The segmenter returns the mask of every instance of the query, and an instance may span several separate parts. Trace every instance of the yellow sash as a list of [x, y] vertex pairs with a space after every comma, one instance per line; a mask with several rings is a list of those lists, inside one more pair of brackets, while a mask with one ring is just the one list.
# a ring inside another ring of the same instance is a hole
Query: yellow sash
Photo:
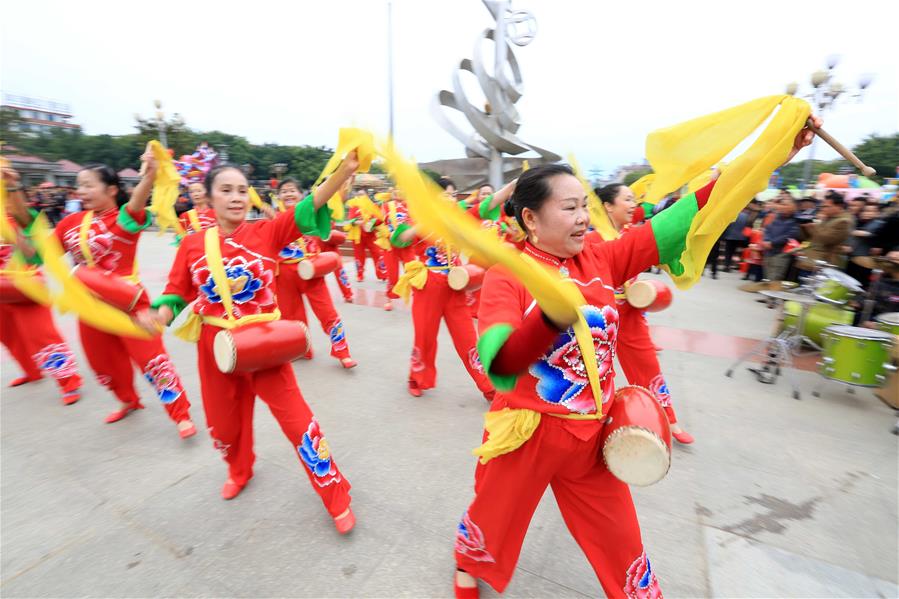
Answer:
[[198, 217], [197, 211], [194, 209], [190, 209], [187, 213], [188, 219], [192, 228], [198, 233], [202, 231], [202, 227]]
[[[79, 247], [87, 265], [92, 268], [96, 265], [89, 246], [88, 238], [94, 214], [93, 210], [87, 210], [79, 227]], [[135, 256], [131, 275], [120, 276], [115, 274], [109, 276], [118, 276], [122, 279], [132, 284], [139, 285], [140, 281], [138, 272], [139, 267], [136, 255]]]

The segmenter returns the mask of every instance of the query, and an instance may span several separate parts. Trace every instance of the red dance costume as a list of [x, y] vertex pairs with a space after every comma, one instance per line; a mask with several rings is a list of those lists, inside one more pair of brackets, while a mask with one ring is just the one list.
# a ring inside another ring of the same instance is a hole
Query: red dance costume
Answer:
[[[154, 388], [171, 419], [177, 423], [189, 419], [189, 402], [177, 372], [165, 349], [161, 336], [145, 339], [125, 337], [103, 332], [79, 321], [79, 332], [86, 356], [100, 383], [108, 388], [127, 408], [142, 408], [133, 380], [132, 363], [141, 371]], [[150, 225], [151, 220], [145, 210], [133, 214], [125, 206], [96, 213], [86, 223], [85, 212], [68, 215], [56, 226], [55, 233], [66, 252], [70, 253], [76, 264], [97, 269], [110, 276], [122, 277], [138, 285], [136, 257], [137, 245], [142, 230]], [[149, 307], [148, 297], [144, 292], [135, 306], [135, 311]], [[81, 249], [82, 227], [86, 227], [87, 256]]]
[[180, 214], [179, 221], [187, 236], [207, 229], [216, 226], [217, 222], [214, 210], [211, 208], [205, 208], [201, 209], [192, 209]]
[[[342, 262], [340, 268], [333, 273], [344, 300], [349, 303], [353, 301], [353, 291], [345, 268]], [[329, 238], [328, 240], [321, 239], [317, 240], [322, 252], [330, 251], [340, 254], [340, 244], [332, 243]]]
[[[357, 282], [363, 281], [366, 258], [366, 251], [369, 253], [374, 264], [377, 279], [386, 281], [387, 275], [382, 248], [376, 244], [377, 236], [375, 228], [383, 222], [381, 218], [366, 218], [361, 209], [350, 200], [347, 204], [347, 219], [356, 221], [355, 227], [358, 227], [358, 239], [352, 239], [356, 269]], [[350, 237], [354, 235], [351, 230]]]
[[[12, 303], [0, 302], [0, 340], [23, 370], [24, 375], [12, 381], [10, 386], [16, 386], [42, 378], [42, 372], [55, 379], [61, 391], [63, 402], [70, 405], [80, 398], [79, 388], [82, 382], [73, 353], [56, 328], [51, 310], [46, 306], [30, 301]], [[6, 277], [3, 273], [8, 267], [15, 250], [13, 245], [0, 242], [0, 277]], [[35, 267], [29, 266], [30, 276], [38, 276]], [[17, 228], [16, 224], [10, 219], [11, 226]]]
[[[283, 247], [278, 255], [280, 265], [276, 276], [278, 304], [284, 319], [301, 321], [308, 325], [308, 319], [303, 301], [304, 295], [308, 301], [325, 334], [329, 337], [332, 356], [340, 360], [350, 357], [344, 326], [335, 308], [325, 281], [325, 277], [317, 277], [304, 281], [297, 272], [297, 265], [302, 261], [313, 258], [320, 253], [319, 240], [311, 236], [304, 236]], [[307, 358], [312, 356], [311, 345]]]
[[386, 265], [387, 283], [386, 297], [390, 300], [400, 297], [392, 290], [399, 279], [400, 266], [417, 259], [415, 251], [410, 244], [404, 244], [398, 240], [396, 232], [407, 230], [412, 224], [405, 201], [401, 200], [389, 200], [385, 205], [386, 223], [390, 236], [391, 250], [384, 253], [384, 260]]
[[[194, 300], [193, 313], [202, 320], [198, 343], [198, 365], [203, 403], [210, 435], [228, 465], [230, 478], [241, 488], [252, 478], [255, 455], [253, 449], [253, 413], [256, 395], [266, 402], [301, 462], [312, 486], [332, 516], [340, 515], [348, 508], [350, 501], [350, 484], [337, 467], [317, 420], [304, 400], [289, 362], [254, 372], [222, 373], [216, 365], [213, 350], [214, 336], [222, 329], [214, 323], [226, 317], [225, 308], [207, 264], [203, 234], [185, 237], [177, 253], [164, 294], [154, 301], [154, 306], [169, 305], [177, 313]], [[275, 282], [280, 252], [285, 246], [305, 233], [326, 235], [330, 229], [330, 216], [326, 207], [316, 212], [311, 196], [296, 205], [295, 209], [280, 214], [274, 219], [243, 223], [229, 236], [218, 235], [223, 266], [232, 291], [233, 317], [240, 319], [274, 312], [278, 309]]]
[[[601, 456], [602, 419], [575, 419], [596, 414], [596, 403], [572, 328], [561, 332], [549, 324], [524, 286], [500, 266], [488, 270], [482, 289], [479, 350], [485, 367], [498, 390], [490, 410], [527, 409], [543, 415], [532, 435], [517, 448], [476, 466], [475, 497], [458, 526], [455, 543], [457, 566], [502, 593], [512, 576], [530, 520], [547, 486], [551, 486], [564, 520], [595, 571], [607, 597], [661, 598], [659, 585], [643, 547], [639, 526], [628, 486], [609, 473]], [[689, 210], [698, 211], [707, 199], [710, 188], [699, 191], [695, 202], [688, 196], [665, 216], [617, 240], [604, 243], [587, 243], [579, 255], [561, 260], [528, 244], [523, 251], [576, 283], [587, 302], [581, 309], [593, 334], [604, 407], [614, 398], [614, 359], [620, 324], [613, 291], [653, 264], [678, 260], [689, 225]]]

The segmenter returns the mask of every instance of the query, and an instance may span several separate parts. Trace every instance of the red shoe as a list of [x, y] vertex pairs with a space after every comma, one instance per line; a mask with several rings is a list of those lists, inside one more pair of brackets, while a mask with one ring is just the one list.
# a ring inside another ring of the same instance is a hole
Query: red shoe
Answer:
[[312, 360], [314, 355], [313, 349], [310, 346], [309, 350], [302, 356], [298, 359], [307, 360]]
[[128, 404], [120, 410], [110, 413], [105, 419], [105, 423], [114, 423], [120, 421], [134, 411], [145, 408], [144, 406], [138, 402], [132, 404]]
[[356, 282], [362, 282], [364, 281], [364, 277], [362, 276], [357, 276], [356, 280], [358, 281]]
[[385, 311], [391, 311], [393, 310], [393, 306], [391, 300], [388, 299], [385, 303], [384, 306]]
[[79, 401], [81, 397], [79, 389], [69, 391], [65, 391], [62, 396], [62, 401], [64, 405], [71, 405]]
[[222, 489], [221, 493], [223, 500], [230, 500], [235, 498], [240, 494], [244, 487], [234, 482], [229, 478], [225, 483]]
[[454, 574], [454, 593], [456, 599], [479, 599], [479, 590], [477, 586], [473, 587], [463, 587], [459, 586]]
[[178, 427], [179, 435], [181, 439], [186, 439], [193, 436], [197, 433], [196, 427], [192, 421], [188, 419], [178, 422]]
[[662, 352], [664, 348], [660, 347], [661, 346], [654, 345], [654, 350], [657, 354], [658, 353]]
[[27, 375], [20, 377], [15, 379], [10, 382], [10, 387], [15, 387], [23, 385], [32, 382], [40, 380], [43, 378], [41, 375], [35, 377]]
[[695, 441], [694, 437], [685, 431], [683, 430], [677, 433], [672, 433], [672, 436], [681, 444], [687, 445], [691, 444]]
[[413, 381], [408, 381], [408, 390], [411, 395], [415, 397], [422, 397], [422, 391], [418, 385]]
[[340, 362], [344, 369], [351, 369], [357, 366], [359, 364], [355, 360], [350, 357], [347, 357], [340, 360]]
[[340, 516], [334, 518], [335, 527], [340, 534], [347, 534], [354, 528], [356, 521], [354, 514], [350, 508], [348, 508], [346, 513]]
[[491, 402], [492, 402], [495, 396], [495, 390], [490, 390], [492, 391], [485, 392], [483, 395], [486, 401]]
[[345, 302], [348, 303], [353, 303], [354, 299], [355, 298], [351, 295], [347, 296], [344, 296]]

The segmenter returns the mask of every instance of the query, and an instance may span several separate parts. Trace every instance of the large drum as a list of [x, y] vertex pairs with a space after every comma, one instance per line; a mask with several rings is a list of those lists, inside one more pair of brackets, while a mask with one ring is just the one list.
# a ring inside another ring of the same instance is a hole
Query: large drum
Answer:
[[[839, 306], [827, 304], [817, 304], [811, 306], [805, 320], [804, 328], [801, 332], [819, 346], [823, 343], [822, 334], [825, 328], [834, 325], [851, 325], [854, 318], [854, 311]], [[796, 327], [802, 307], [798, 302], [786, 301], [784, 305], [784, 317], [780, 328]]]
[[450, 269], [447, 276], [448, 285], [452, 289], [458, 291], [465, 291], [469, 292], [477, 290], [481, 287], [485, 273], [485, 269], [475, 264], [470, 263], [460, 266], [455, 266]]
[[13, 280], [9, 277], [5, 276], [0, 276], [0, 303], [21, 304], [29, 304], [35, 303], [13, 284]]
[[875, 321], [878, 323], [878, 327], [883, 331], [895, 335], [899, 335], [899, 312], [895, 312], [891, 313], [883, 313], [875, 317]]
[[305, 280], [309, 280], [322, 277], [341, 268], [342, 261], [340, 255], [336, 252], [323, 252], [314, 256], [305, 259], [299, 262], [297, 267], [297, 271], [301, 279]]
[[673, 296], [670, 288], [662, 282], [657, 280], [639, 280], [627, 287], [625, 292], [626, 298], [629, 304], [634, 307], [649, 312], [657, 312], [665, 309], [670, 306]]
[[893, 343], [893, 336], [882, 331], [858, 327], [840, 325], [826, 328], [824, 334], [823, 359], [818, 364], [820, 374], [825, 377], [852, 385], [868, 387], [878, 387], [884, 384], [888, 373], [896, 370], [890, 361], [890, 353]]
[[347, 236], [346, 232], [341, 231], [334, 229], [332, 229], [328, 238], [323, 241], [331, 245], [338, 246], [342, 244], [346, 241]]
[[94, 268], [79, 265], [75, 267], [72, 273], [95, 297], [112, 306], [126, 312], [133, 312], [142, 298], [146, 296], [146, 292], [141, 286], [132, 284], [119, 277]]
[[259, 322], [232, 329], [224, 329], [216, 334], [213, 344], [214, 357], [219, 370], [224, 373], [243, 372], [252, 372], [278, 366], [292, 361], [306, 354], [309, 348], [309, 343], [307, 327], [303, 322], [290, 320], [275, 320], [266, 322]]
[[671, 458], [671, 432], [666, 414], [651, 393], [643, 387], [627, 386], [618, 390], [608, 412], [608, 417], [603, 429], [601, 445], [603, 458], [610, 472], [623, 482], [637, 486], [649, 486], [664, 478], [670, 468]]

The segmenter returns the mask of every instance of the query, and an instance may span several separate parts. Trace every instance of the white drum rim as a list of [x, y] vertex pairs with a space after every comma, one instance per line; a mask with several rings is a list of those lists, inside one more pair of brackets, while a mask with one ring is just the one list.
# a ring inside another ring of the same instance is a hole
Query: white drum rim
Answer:
[[[671, 453], [669, 448], [655, 432], [648, 428], [634, 425], [629, 425], [620, 428], [612, 432], [606, 439], [603, 445], [602, 452], [604, 462], [611, 473], [617, 478], [628, 485], [637, 486], [650, 486], [663, 480], [669, 471], [671, 464]], [[628, 473], [622, 471], [615, 459], [610, 462], [609, 454], [613, 444], [626, 433], [630, 436], [636, 437], [644, 441], [648, 441], [653, 445], [661, 449], [666, 458], [663, 473], [652, 480], [642, 478], [638, 480], [634, 479], [629, 480]]]
[[[894, 336], [881, 330], [873, 329], [869, 329], [862, 327], [857, 327], [849, 325], [835, 325], [827, 326], [823, 331], [828, 333], [838, 338], [848, 338], [873, 341], [886, 342], [891, 342]], [[850, 329], [850, 331], [843, 331], [846, 329]], [[863, 333], [858, 335], [857, 331]]]
[[882, 313], [874, 317], [876, 322], [888, 325], [899, 326], [899, 312], [890, 312], [886, 313]]
[[658, 289], [651, 283], [647, 281], [638, 281], [627, 288], [626, 295], [627, 301], [634, 307], [640, 309], [648, 307], [655, 301], [658, 296]]
[[302, 280], [309, 280], [314, 278], [315, 271], [314, 266], [310, 260], [304, 259], [299, 262], [297, 266], [297, 270], [298, 274]]
[[470, 276], [468, 272], [465, 268], [458, 266], [454, 266], [449, 269], [447, 276], [447, 281], [450, 288], [457, 291], [465, 289], [470, 281]]
[[237, 357], [236, 352], [236, 346], [229, 330], [221, 330], [215, 336], [213, 342], [213, 353], [216, 364], [220, 371], [226, 374], [232, 374], [236, 366]]

